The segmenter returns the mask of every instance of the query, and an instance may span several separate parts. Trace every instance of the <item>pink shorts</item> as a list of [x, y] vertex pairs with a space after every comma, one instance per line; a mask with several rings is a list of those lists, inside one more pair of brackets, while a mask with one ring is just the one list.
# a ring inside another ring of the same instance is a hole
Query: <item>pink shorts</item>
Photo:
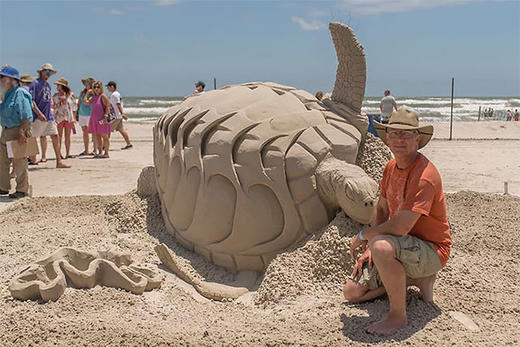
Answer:
[[64, 128], [68, 129], [72, 129], [75, 135], [75, 127], [74, 122], [69, 122], [65, 120], [61, 121], [63, 122], [58, 123], [58, 126], [57, 124], [58, 129]]

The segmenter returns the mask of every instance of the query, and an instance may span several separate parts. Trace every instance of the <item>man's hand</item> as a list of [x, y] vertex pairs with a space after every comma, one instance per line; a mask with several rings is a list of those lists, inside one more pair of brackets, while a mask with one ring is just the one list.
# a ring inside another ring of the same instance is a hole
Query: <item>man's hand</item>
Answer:
[[47, 119], [44, 114], [40, 112], [38, 116], [38, 119], [42, 121], [47, 121]]
[[363, 264], [368, 261], [368, 264], [369, 268], [372, 268], [372, 261], [371, 252], [369, 248], [367, 248], [363, 254], [359, 257], [356, 263], [353, 268], [352, 277], [356, 277], [356, 275], [362, 271]]
[[354, 259], [355, 261], [355, 252], [357, 248], [362, 247], [362, 251], [364, 251], [366, 249], [367, 245], [368, 242], [360, 239], [358, 234], [356, 234], [356, 235], [352, 240], [350, 248], [350, 255], [353, 261]]
[[125, 120], [128, 120], [128, 117], [124, 114], [122, 114], [122, 118]]
[[27, 143], [27, 139], [25, 134], [25, 130], [19, 132], [18, 141], [19, 144], [22, 145], [26, 143]]

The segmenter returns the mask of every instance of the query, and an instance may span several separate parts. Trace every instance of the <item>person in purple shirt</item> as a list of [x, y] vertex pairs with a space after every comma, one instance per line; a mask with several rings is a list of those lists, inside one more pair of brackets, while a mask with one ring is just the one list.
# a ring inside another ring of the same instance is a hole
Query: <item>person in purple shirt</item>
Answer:
[[41, 162], [46, 162], [47, 141], [46, 136], [50, 136], [52, 141], [53, 146], [56, 157], [56, 168], [70, 168], [70, 166], [63, 163], [60, 151], [57, 128], [51, 108], [51, 87], [47, 80], [56, 73], [51, 64], [43, 64], [38, 71], [39, 78], [33, 81], [29, 86], [29, 90], [33, 98], [33, 121], [32, 132], [34, 137], [40, 137], [41, 151]]

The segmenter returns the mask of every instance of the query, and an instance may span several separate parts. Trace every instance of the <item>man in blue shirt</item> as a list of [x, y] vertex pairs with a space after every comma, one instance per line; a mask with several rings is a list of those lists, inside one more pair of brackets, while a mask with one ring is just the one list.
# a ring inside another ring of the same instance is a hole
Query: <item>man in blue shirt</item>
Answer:
[[28, 86], [33, 99], [33, 121], [32, 132], [34, 137], [40, 137], [40, 141], [42, 152], [41, 162], [46, 162], [47, 138], [45, 137], [50, 135], [56, 157], [56, 168], [70, 168], [70, 166], [63, 163], [61, 156], [59, 143], [57, 126], [54, 120], [54, 116], [51, 109], [51, 87], [47, 80], [56, 72], [52, 65], [47, 63], [42, 65], [38, 71], [39, 77]]
[[[7, 148], [7, 142], [16, 140], [21, 144], [26, 143], [30, 124], [32, 120], [32, 101], [31, 94], [26, 90], [20, 86], [20, 80], [18, 71], [14, 68], [10, 66], [4, 66], [0, 71], [0, 98], [2, 101], [0, 105], [0, 125], [2, 128], [0, 139], [0, 195], [8, 195], [11, 188], [9, 171], [11, 159], [8, 157]], [[28, 163], [26, 158], [12, 159], [14, 172], [16, 175], [16, 192], [8, 196], [12, 198], [19, 198], [27, 196], [29, 186], [28, 181]]]

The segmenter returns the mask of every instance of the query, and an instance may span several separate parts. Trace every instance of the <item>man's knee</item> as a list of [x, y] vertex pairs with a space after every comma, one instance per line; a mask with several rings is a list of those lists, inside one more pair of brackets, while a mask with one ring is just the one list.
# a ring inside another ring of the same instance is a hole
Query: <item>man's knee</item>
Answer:
[[371, 240], [370, 244], [371, 254], [372, 252], [372, 257], [376, 258], [389, 257], [395, 258], [396, 254], [395, 253], [395, 247], [392, 239], [384, 235], [378, 235]]
[[343, 287], [343, 293], [345, 300], [352, 303], [359, 302], [361, 297], [368, 291], [368, 289], [357, 282], [354, 281], [350, 279], [348, 279], [346, 283]]

